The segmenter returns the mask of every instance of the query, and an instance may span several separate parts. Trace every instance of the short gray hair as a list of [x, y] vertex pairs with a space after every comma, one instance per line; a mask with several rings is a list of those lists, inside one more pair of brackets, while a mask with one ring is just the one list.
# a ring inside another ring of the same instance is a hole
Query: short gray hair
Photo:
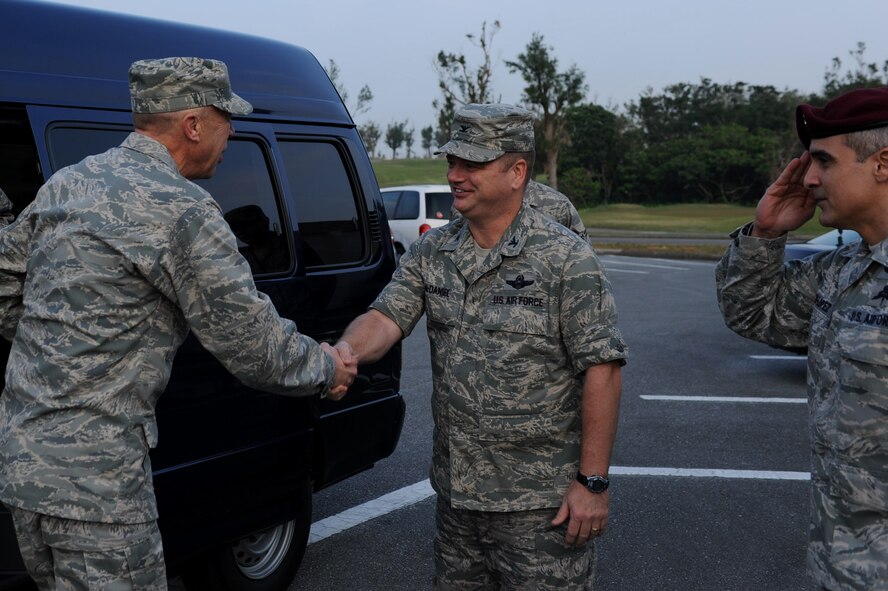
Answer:
[[846, 134], [845, 139], [845, 144], [855, 151], [858, 162], [863, 162], [873, 154], [883, 148], [888, 147], [888, 127], [880, 127], [871, 129], [853, 132]]

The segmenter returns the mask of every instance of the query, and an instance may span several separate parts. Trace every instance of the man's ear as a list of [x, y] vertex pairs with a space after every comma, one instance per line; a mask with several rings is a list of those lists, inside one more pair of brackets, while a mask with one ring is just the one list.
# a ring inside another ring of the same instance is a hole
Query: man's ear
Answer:
[[511, 171], [512, 175], [513, 173], [512, 184], [513, 189], [518, 189], [524, 186], [526, 178], [529, 172], [526, 160], [522, 158], [517, 158], [512, 166]]
[[180, 121], [180, 126], [186, 138], [191, 141], [199, 141], [201, 128], [200, 125], [200, 117], [194, 112], [189, 112], [184, 115]]

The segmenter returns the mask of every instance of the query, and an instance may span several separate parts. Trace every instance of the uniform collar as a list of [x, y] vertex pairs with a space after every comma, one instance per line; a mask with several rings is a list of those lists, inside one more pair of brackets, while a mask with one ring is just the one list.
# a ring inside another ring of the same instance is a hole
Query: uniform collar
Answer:
[[450, 257], [463, 276], [470, 284], [489, 271], [499, 266], [502, 261], [503, 257], [513, 257], [520, 254], [528, 238], [529, 230], [533, 219], [532, 210], [527, 206], [523, 204], [518, 214], [504, 233], [500, 240], [490, 251], [487, 257], [480, 263], [478, 262], [468, 224], [465, 219], [458, 220], [455, 224], [450, 238], [442, 244], [439, 250], [450, 253]]
[[141, 133], [133, 132], [122, 142], [121, 147], [131, 149], [152, 158], [160, 161], [165, 165], [180, 175], [178, 168], [172, 156], [167, 148], [160, 142]]
[[872, 247], [865, 246], [863, 241], [860, 242], [860, 249], [866, 248], [870, 251], [872, 259], [886, 267], [888, 267], [888, 237]]

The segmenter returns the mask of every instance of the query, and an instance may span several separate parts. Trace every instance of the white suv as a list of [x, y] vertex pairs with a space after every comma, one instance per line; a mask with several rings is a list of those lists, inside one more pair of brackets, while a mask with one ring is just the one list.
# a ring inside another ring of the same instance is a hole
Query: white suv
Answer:
[[433, 227], [443, 226], [450, 221], [453, 198], [449, 185], [413, 185], [382, 188], [381, 191], [396, 252], [400, 257], [419, 236]]

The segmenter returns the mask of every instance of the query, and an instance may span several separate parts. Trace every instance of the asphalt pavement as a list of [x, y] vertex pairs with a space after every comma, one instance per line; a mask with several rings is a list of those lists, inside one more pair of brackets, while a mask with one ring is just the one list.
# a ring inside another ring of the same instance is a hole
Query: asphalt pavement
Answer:
[[[804, 569], [808, 503], [808, 445], [805, 398], [805, 359], [743, 339], [726, 329], [715, 304], [714, 262], [649, 259], [604, 255], [603, 260], [615, 291], [622, 330], [630, 348], [630, 360], [623, 373], [623, 396], [619, 431], [612, 460], [611, 515], [609, 532], [598, 543], [597, 591], [747, 591], [800, 591], [810, 589]], [[310, 545], [301, 570], [290, 589], [389, 591], [431, 589], [433, 570], [434, 500], [428, 495], [404, 507], [361, 522]], [[405, 342], [402, 390], [407, 402], [407, 419], [397, 451], [376, 467], [315, 495], [315, 523], [328, 523], [352, 509], [426, 480], [431, 436], [429, 346], [422, 322]]]

